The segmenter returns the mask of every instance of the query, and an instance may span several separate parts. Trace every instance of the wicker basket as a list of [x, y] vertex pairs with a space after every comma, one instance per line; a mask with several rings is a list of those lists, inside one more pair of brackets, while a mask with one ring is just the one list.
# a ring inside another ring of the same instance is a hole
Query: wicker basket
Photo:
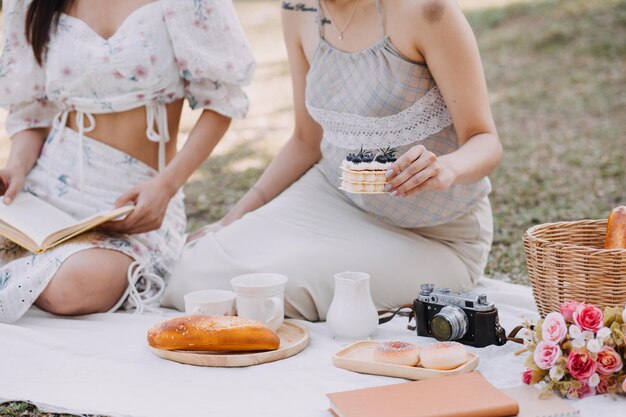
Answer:
[[525, 232], [523, 239], [529, 276], [536, 304], [542, 317], [553, 311], [559, 311], [559, 307], [563, 302], [572, 300], [591, 303], [603, 309], [607, 306], [624, 306], [626, 302], [626, 249], [603, 249], [606, 232], [607, 220], [585, 220], [581, 221], [552, 223], [534, 226]]

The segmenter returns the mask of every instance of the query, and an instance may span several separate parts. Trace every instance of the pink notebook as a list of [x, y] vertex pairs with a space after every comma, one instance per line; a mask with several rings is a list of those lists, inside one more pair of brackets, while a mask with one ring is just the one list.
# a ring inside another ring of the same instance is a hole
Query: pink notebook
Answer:
[[517, 402], [491, 385], [478, 371], [471, 373], [428, 380], [416, 381], [370, 388], [327, 394], [331, 403], [331, 411], [339, 417], [503, 417], [516, 416], [519, 411]]

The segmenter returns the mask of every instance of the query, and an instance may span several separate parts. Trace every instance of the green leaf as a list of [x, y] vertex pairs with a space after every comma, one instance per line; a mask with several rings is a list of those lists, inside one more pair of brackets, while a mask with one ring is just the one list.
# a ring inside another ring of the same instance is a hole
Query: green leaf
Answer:
[[539, 320], [536, 325], [535, 328], [538, 338], [539, 341], [542, 341], [542, 330], [541, 325], [542, 327], [543, 320]]
[[529, 355], [525, 361], [524, 363], [526, 367], [534, 372], [535, 371], [539, 371], [540, 369], [536, 364], [532, 355]]
[[604, 311], [604, 318], [603, 322], [605, 327], [610, 327], [615, 322], [621, 324], [622, 320], [622, 313], [623, 309], [618, 307], [606, 307]]

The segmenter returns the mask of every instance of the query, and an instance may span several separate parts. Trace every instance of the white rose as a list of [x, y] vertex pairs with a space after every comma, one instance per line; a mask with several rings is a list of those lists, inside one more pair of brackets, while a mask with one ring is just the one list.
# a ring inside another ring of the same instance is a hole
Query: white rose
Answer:
[[598, 374], [599, 373], [595, 373], [589, 378], [588, 383], [588, 385], [591, 387], [596, 387], [600, 382], [600, 378]]
[[569, 333], [571, 338], [574, 339], [576, 339], [580, 337], [582, 333], [581, 329], [576, 325], [571, 325], [569, 329]]
[[602, 347], [602, 343], [597, 339], [592, 339], [587, 342], [587, 348], [590, 352], [594, 353], [598, 353], [601, 349]]
[[581, 348], [585, 347], [586, 343], [585, 339], [583, 337], [579, 337], [575, 339], [572, 342], [573, 347], [577, 348]]
[[550, 369], [549, 374], [552, 380], [559, 381], [564, 377], [564, 370], [558, 366], [554, 366]]
[[605, 327], [602, 327], [597, 333], [597, 338], [601, 341], [603, 342], [607, 340], [611, 335], [611, 331], [609, 328]]
[[594, 336], [595, 336], [593, 331], [591, 331], [587, 330], [583, 332], [582, 335], [584, 338], [584, 339], [588, 341], [594, 338]]

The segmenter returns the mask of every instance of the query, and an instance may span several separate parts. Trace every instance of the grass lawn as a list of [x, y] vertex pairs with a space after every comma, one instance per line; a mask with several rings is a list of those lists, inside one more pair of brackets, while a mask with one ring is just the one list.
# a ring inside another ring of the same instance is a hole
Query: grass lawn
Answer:
[[[492, 106], [505, 152], [501, 167], [491, 176], [494, 190], [491, 196], [496, 225], [494, 246], [486, 274], [520, 283], [528, 283], [521, 240], [524, 230], [535, 224], [553, 221], [605, 217], [613, 206], [626, 203], [626, 70], [626, 0], [544, 0], [530, 1], [502, 0], [460, 0], [477, 36], [489, 85]], [[245, 193], [289, 136], [292, 126], [290, 83], [285, 53], [281, 37], [279, 9], [276, 1], [261, 0], [238, 3], [241, 18], [250, 38], [259, 64], [254, 83], [249, 89], [252, 104], [250, 116], [246, 120], [236, 121], [215, 154], [191, 179], [186, 188], [190, 229], [218, 219]], [[0, 416], [49, 416], [37, 412], [27, 404], [14, 404], [0, 408]], [[185, 110], [181, 137], [183, 141], [198, 114]], [[3, 140], [0, 146], [0, 160], [6, 159], [9, 141]]]

